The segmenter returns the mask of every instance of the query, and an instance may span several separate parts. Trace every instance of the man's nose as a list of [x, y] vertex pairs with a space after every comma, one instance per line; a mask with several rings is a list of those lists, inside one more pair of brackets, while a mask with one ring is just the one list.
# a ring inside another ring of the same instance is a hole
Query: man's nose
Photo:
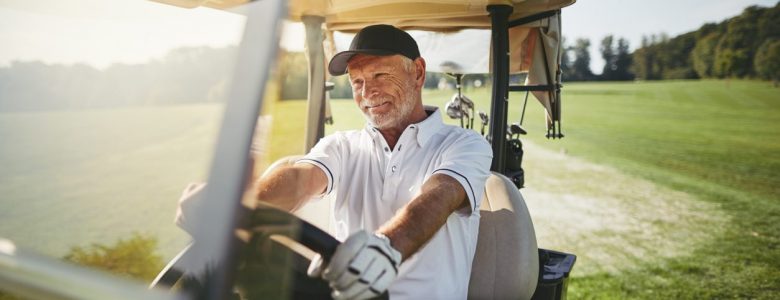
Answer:
[[378, 95], [379, 91], [377, 84], [372, 80], [366, 80], [364, 83], [362, 91], [362, 97], [365, 98], [369, 98], [369, 99], [377, 95]]

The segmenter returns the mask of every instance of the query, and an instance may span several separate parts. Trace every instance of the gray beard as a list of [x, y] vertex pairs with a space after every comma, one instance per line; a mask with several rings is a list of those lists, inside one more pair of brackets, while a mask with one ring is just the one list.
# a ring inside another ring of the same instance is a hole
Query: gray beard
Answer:
[[[413, 93], [407, 91], [404, 101], [401, 102], [396, 111], [393, 111], [386, 115], [378, 116], [373, 116], [366, 112], [364, 112], [364, 116], [369, 124], [373, 127], [380, 129], [395, 128], [403, 126], [411, 114], [414, 108]], [[363, 106], [362, 102], [360, 106]]]

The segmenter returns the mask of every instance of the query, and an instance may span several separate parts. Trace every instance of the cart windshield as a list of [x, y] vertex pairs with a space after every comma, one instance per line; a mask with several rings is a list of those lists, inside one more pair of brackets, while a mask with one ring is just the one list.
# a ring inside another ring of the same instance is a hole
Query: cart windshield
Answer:
[[205, 182], [226, 101], [246, 17], [240, 14], [207, 8], [185, 9], [148, 1], [91, 0], [87, 1], [3, 1], [0, 5], [0, 131], [0, 237], [12, 241], [16, 247], [148, 281], [191, 239], [173, 223], [177, 201], [188, 182]]

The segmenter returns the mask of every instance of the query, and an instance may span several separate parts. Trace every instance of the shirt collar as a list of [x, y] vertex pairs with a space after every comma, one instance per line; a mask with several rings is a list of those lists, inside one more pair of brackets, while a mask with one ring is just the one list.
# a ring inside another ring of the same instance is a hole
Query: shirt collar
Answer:
[[[421, 122], [409, 125], [404, 132], [411, 130], [414, 135], [419, 146], [423, 147], [432, 136], [438, 132], [444, 125], [439, 108], [434, 106], [424, 106], [424, 110], [429, 116]], [[381, 135], [377, 129], [367, 122], [366, 127], [367, 131], [374, 137], [381, 137]]]
[[427, 114], [428, 112], [428, 117], [424, 120], [416, 124], [409, 125], [410, 127], [414, 126], [416, 130], [416, 138], [418, 143], [422, 148], [426, 144], [429, 139], [435, 134], [444, 126], [439, 108], [434, 106], [423, 106]]

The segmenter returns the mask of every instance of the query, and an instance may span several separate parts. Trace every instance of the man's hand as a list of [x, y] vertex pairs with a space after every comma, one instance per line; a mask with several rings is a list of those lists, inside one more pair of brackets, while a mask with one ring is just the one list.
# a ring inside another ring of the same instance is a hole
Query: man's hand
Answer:
[[204, 197], [203, 193], [206, 183], [190, 183], [182, 192], [182, 194], [178, 201], [178, 205], [175, 220], [176, 224], [192, 236], [194, 236], [195, 231], [195, 227], [198, 221], [196, 219], [197, 211], [200, 210], [203, 205]]
[[338, 247], [328, 266], [323, 269], [322, 259], [318, 256], [313, 260], [308, 272], [310, 276], [315, 277], [320, 276], [329, 282], [334, 291], [332, 296], [336, 299], [366, 299], [376, 297], [384, 293], [398, 274], [398, 267], [402, 258], [400, 253], [390, 245], [389, 239], [381, 235], [361, 231], [354, 234]]

